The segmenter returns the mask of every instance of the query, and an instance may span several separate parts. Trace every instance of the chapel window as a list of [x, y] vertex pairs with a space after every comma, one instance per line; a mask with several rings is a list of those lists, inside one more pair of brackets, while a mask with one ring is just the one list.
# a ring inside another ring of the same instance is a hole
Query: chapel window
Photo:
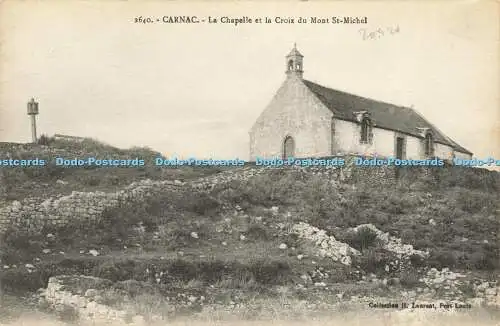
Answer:
[[429, 157], [433, 156], [434, 154], [434, 142], [433, 137], [431, 133], [427, 133], [425, 137], [425, 141], [424, 145], [425, 149], [425, 155]]
[[364, 118], [361, 123], [361, 133], [360, 142], [363, 143], [368, 143], [369, 141], [370, 127], [370, 123], [368, 118]]

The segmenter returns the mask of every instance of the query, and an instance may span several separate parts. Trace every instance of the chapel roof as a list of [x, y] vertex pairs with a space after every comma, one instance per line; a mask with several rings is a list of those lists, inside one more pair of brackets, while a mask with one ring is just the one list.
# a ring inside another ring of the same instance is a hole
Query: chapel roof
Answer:
[[397, 131], [417, 137], [422, 137], [418, 128], [429, 128], [433, 133], [436, 142], [448, 145], [461, 152], [471, 154], [472, 153], [445, 135], [412, 108], [395, 105], [328, 88], [307, 80], [302, 81], [336, 117], [344, 120], [355, 121], [355, 112], [365, 111], [369, 112], [377, 127]]

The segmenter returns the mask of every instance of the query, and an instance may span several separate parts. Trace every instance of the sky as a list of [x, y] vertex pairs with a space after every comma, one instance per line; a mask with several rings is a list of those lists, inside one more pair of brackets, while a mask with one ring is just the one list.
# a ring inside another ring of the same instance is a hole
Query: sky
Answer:
[[[94, 1], [78, 2], [74, 1], [18, 2], [8, 0], [0, 4], [0, 141], [27, 142], [31, 140], [30, 123], [25, 105], [32, 96], [39, 102], [38, 132], [50, 135], [55, 133], [95, 138], [119, 147], [148, 146], [167, 155], [206, 158], [249, 158], [249, 128], [269, 102], [285, 78], [285, 56], [295, 44], [304, 57], [304, 78], [343, 91], [399, 105], [412, 106], [446, 134], [481, 158], [492, 156], [500, 160], [499, 33], [498, 4], [486, 1], [465, 1], [384, 3], [380, 2], [210, 2]], [[195, 15], [201, 18], [216, 17], [270, 17], [274, 23], [232, 24], [197, 24], [133, 23], [136, 16], [161, 18], [165, 15]], [[297, 18], [344, 16], [367, 16], [367, 25], [299, 24]], [[275, 24], [275, 17], [295, 18], [295, 24]], [[375, 39], [366, 36], [379, 29], [385, 32]]]

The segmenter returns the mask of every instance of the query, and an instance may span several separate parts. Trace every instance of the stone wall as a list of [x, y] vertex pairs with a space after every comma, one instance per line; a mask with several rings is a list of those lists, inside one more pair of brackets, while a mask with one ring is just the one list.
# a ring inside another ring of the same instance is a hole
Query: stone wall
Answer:
[[[36, 232], [46, 225], [56, 225], [61, 226], [73, 221], [82, 221], [89, 222], [98, 221], [104, 211], [123, 205], [140, 205], [147, 199], [163, 191], [175, 190], [192, 191], [210, 191], [217, 185], [234, 180], [245, 180], [266, 170], [266, 168], [245, 167], [236, 171], [231, 170], [187, 182], [183, 182], [176, 180], [155, 181], [147, 180], [136, 182], [116, 192], [82, 192], [74, 191], [68, 195], [55, 198], [26, 198], [21, 201], [15, 201], [0, 205], [0, 235], [10, 226], [14, 226]], [[377, 167], [373, 168], [361, 167], [354, 167], [347, 158], [347, 165], [343, 167], [290, 167], [309, 175], [313, 174], [322, 176], [336, 182], [355, 182], [360, 179], [370, 180], [369, 182], [388, 187], [392, 186], [396, 180], [396, 175], [393, 167]], [[413, 173], [420, 174], [429, 173], [427, 168]]]
[[125, 324], [129, 321], [132, 321], [132, 324], [137, 325], [139, 321], [144, 320], [139, 316], [128, 316], [126, 311], [115, 309], [107, 305], [101, 303], [89, 293], [96, 290], [91, 289], [86, 291], [78, 291], [75, 286], [71, 286], [72, 283], [83, 281], [97, 283], [103, 283], [102, 285], [109, 285], [112, 283], [106, 280], [88, 276], [68, 276], [62, 275], [50, 278], [47, 287], [42, 294], [46, 302], [57, 312], [63, 312], [72, 309], [78, 319], [82, 321], [88, 321], [104, 323], [113, 322], [120, 324]]
[[27, 198], [21, 201], [14, 201], [5, 206], [0, 208], [0, 235], [10, 226], [14, 226], [18, 228], [35, 232], [47, 225], [56, 225], [61, 226], [73, 221], [83, 221], [90, 222], [97, 221], [105, 210], [125, 205], [140, 205], [146, 199], [164, 191], [175, 190], [209, 191], [217, 184], [237, 179], [246, 179], [258, 173], [260, 169], [250, 169], [246, 168], [236, 173], [229, 171], [203, 178], [187, 183], [176, 180], [155, 181], [145, 180], [133, 183], [123, 189], [116, 192], [82, 192], [74, 191], [68, 195], [55, 198], [44, 199], [40, 198]]

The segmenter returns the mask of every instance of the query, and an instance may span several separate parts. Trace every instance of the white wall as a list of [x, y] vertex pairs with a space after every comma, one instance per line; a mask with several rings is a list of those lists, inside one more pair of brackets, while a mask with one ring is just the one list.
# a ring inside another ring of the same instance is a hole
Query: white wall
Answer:
[[255, 160], [256, 157], [267, 158], [282, 157], [283, 142], [286, 136], [292, 136], [295, 142], [295, 157], [313, 157], [330, 155], [330, 142], [331, 118], [333, 114], [320, 102], [297, 76], [291, 75], [284, 82], [270, 103], [259, 117], [250, 131], [250, 160]]

